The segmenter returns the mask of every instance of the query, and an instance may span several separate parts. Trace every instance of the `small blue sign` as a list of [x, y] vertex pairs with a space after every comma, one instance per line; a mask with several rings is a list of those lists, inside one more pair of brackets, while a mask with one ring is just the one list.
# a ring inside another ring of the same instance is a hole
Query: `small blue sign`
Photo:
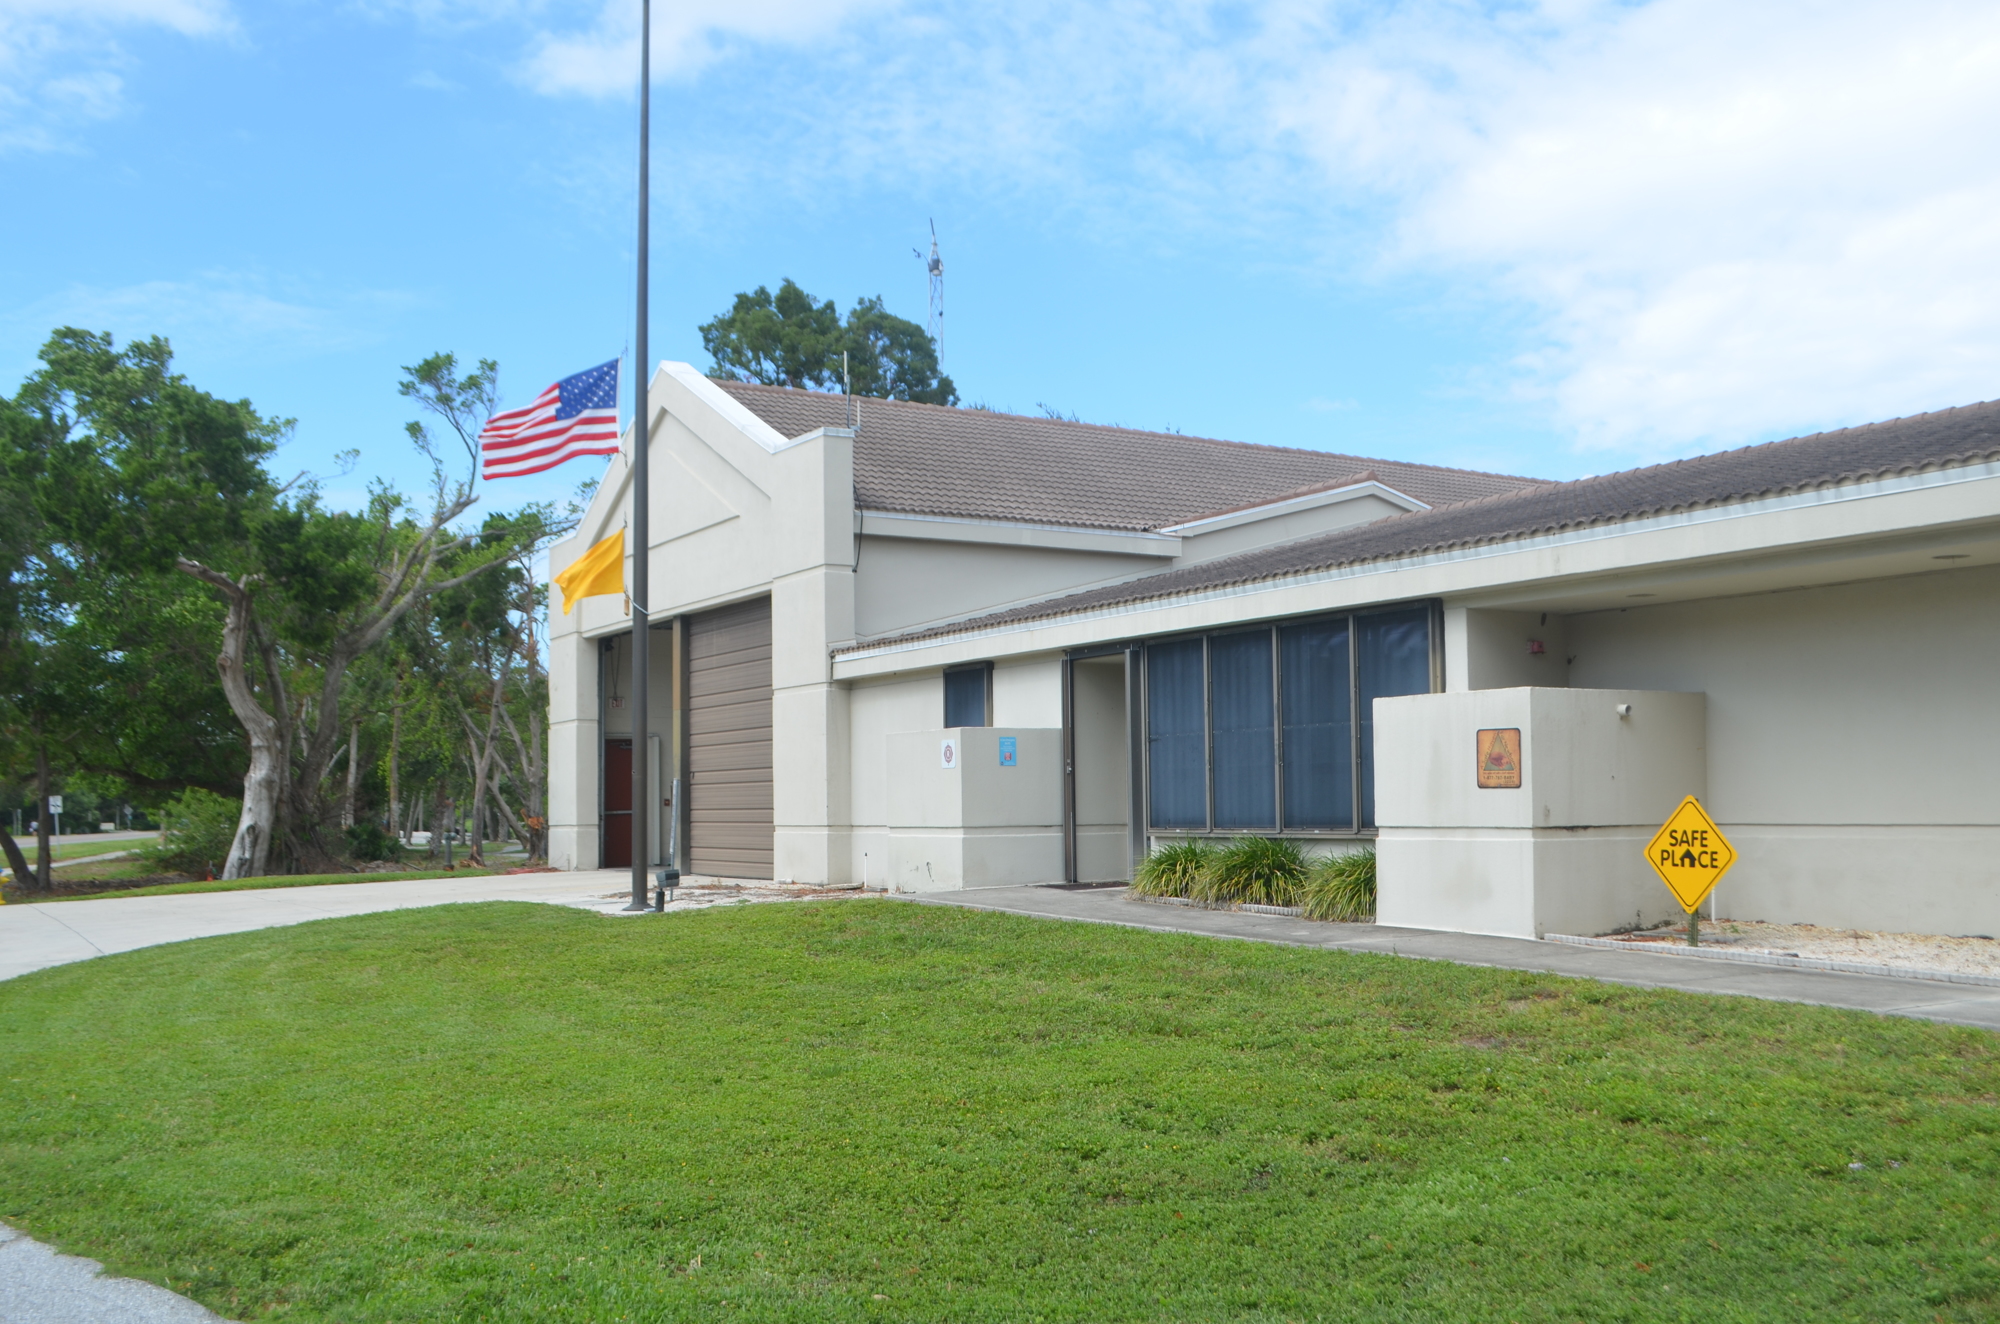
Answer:
[[1011, 767], [1017, 765], [1017, 737], [998, 737], [998, 744], [999, 762], [1001, 766]]

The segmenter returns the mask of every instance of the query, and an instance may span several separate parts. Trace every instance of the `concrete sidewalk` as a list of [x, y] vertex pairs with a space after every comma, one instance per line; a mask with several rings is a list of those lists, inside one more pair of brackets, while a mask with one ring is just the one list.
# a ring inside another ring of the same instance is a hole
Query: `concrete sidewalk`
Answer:
[[60, 1253], [0, 1223], [0, 1324], [213, 1324], [221, 1318], [200, 1305], [165, 1288], [144, 1281], [102, 1275], [99, 1262]]
[[[1122, 887], [1027, 886], [899, 896], [897, 900], [1226, 938], [1395, 955], [1598, 979], [1621, 984], [1792, 1001], [1919, 1018], [2000, 1030], [2000, 988], [1946, 984], [1871, 975], [1698, 961], [1646, 952], [1596, 949], [1529, 940], [1392, 928], [1370, 924], [1329, 924], [1279, 916], [1162, 906], [1127, 899]], [[538, 902], [618, 913], [630, 879], [627, 870], [610, 870], [382, 882], [0, 906], [0, 979], [92, 957], [166, 943], [338, 917], [441, 904], [495, 900]]]
[[38, 903], [16, 903], [0, 907], [0, 980], [52, 966], [155, 945], [331, 918], [432, 905], [495, 900], [528, 901], [614, 911], [622, 904], [605, 896], [630, 885], [628, 870], [483, 876]]
[[1122, 885], [1099, 887], [1007, 887], [901, 896], [904, 901], [1269, 943], [1450, 961], [1462, 964], [1558, 974], [1632, 986], [1763, 998], [1888, 1014], [2000, 1030], [2000, 988], [1948, 984], [1881, 976], [1700, 961], [1653, 953], [1585, 948], [1532, 940], [1393, 928], [1371, 924], [1334, 924], [1250, 913], [1163, 906], [1126, 898]]

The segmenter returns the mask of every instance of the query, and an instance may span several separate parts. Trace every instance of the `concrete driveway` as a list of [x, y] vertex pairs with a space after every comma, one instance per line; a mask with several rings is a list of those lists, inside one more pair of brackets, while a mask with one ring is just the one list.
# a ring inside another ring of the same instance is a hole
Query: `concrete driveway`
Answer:
[[622, 903], [605, 895], [629, 887], [629, 872], [623, 870], [483, 876], [38, 903], [0, 905], [0, 980], [61, 964], [160, 944], [365, 913], [464, 902], [507, 900], [549, 903], [615, 912]]

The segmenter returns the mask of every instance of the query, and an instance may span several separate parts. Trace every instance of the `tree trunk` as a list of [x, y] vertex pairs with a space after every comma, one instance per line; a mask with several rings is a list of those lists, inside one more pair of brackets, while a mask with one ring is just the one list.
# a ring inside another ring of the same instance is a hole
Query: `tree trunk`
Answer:
[[400, 723], [403, 705], [400, 698], [401, 678], [399, 674], [397, 699], [392, 706], [392, 734], [388, 773], [390, 810], [390, 833], [406, 845], [403, 829], [403, 819], [399, 790]]
[[[248, 588], [254, 577], [246, 576], [239, 582], [199, 564], [181, 560], [178, 568], [222, 590], [227, 601], [222, 649], [217, 658], [218, 673], [233, 712], [245, 730], [250, 748], [250, 763], [244, 779], [244, 796], [238, 827], [221, 877], [227, 880], [262, 876], [267, 872], [271, 845], [276, 830], [283, 771], [284, 739], [279, 721], [257, 701], [250, 673], [253, 598]], [[282, 711], [283, 695], [272, 696]]]
[[529, 863], [533, 863], [534, 842], [530, 831], [519, 822], [507, 804], [504, 795], [496, 794], [494, 801], [495, 811], [530, 855]]
[[468, 732], [468, 744], [472, 746], [473, 780], [473, 795], [471, 809], [471, 819], [474, 826], [474, 840], [469, 843], [467, 854], [467, 862], [484, 867], [483, 852], [483, 841], [476, 839], [484, 835], [480, 825], [483, 819], [487, 789], [487, 759], [481, 756], [476, 744]]
[[544, 749], [542, 719], [536, 712], [529, 712], [529, 729], [531, 752], [529, 775], [531, 822], [538, 825], [530, 847], [531, 863], [547, 864], [547, 838], [546, 761]]
[[348, 761], [345, 797], [342, 819], [342, 828], [352, 828], [355, 824], [355, 815], [360, 723], [358, 719], [352, 723], [350, 740], [347, 752]]
[[36, 822], [38, 857], [34, 884], [39, 891], [52, 890], [52, 868], [53, 852], [51, 839], [49, 802], [50, 792], [50, 773], [45, 744], [38, 744], [36, 754], [37, 792], [38, 800]]
[[0, 828], [0, 847], [4, 847], [5, 857], [14, 877], [16, 884], [24, 889], [32, 889], [35, 885], [35, 875], [30, 869], [14, 837], [3, 828]]
[[[522, 816], [530, 834], [523, 844], [529, 854], [529, 863], [545, 863], [546, 821], [544, 808], [546, 779], [544, 772], [542, 728], [532, 707], [527, 714], [528, 738], [524, 741], [511, 713], [503, 707], [501, 713], [515, 748], [518, 778], [524, 798]], [[530, 692], [533, 692], [534, 671], [531, 660], [529, 675]]]

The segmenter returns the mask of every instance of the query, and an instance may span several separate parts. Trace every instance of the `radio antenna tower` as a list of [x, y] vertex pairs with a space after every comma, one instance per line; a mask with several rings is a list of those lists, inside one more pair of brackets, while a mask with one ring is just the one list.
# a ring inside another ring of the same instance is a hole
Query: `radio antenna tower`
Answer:
[[942, 361], [942, 338], [944, 311], [943, 263], [940, 254], [934, 219], [930, 221], [932, 240], [927, 260], [920, 251], [913, 249], [913, 254], [925, 263], [928, 275], [929, 307], [926, 329], [937, 346], [940, 362]]

